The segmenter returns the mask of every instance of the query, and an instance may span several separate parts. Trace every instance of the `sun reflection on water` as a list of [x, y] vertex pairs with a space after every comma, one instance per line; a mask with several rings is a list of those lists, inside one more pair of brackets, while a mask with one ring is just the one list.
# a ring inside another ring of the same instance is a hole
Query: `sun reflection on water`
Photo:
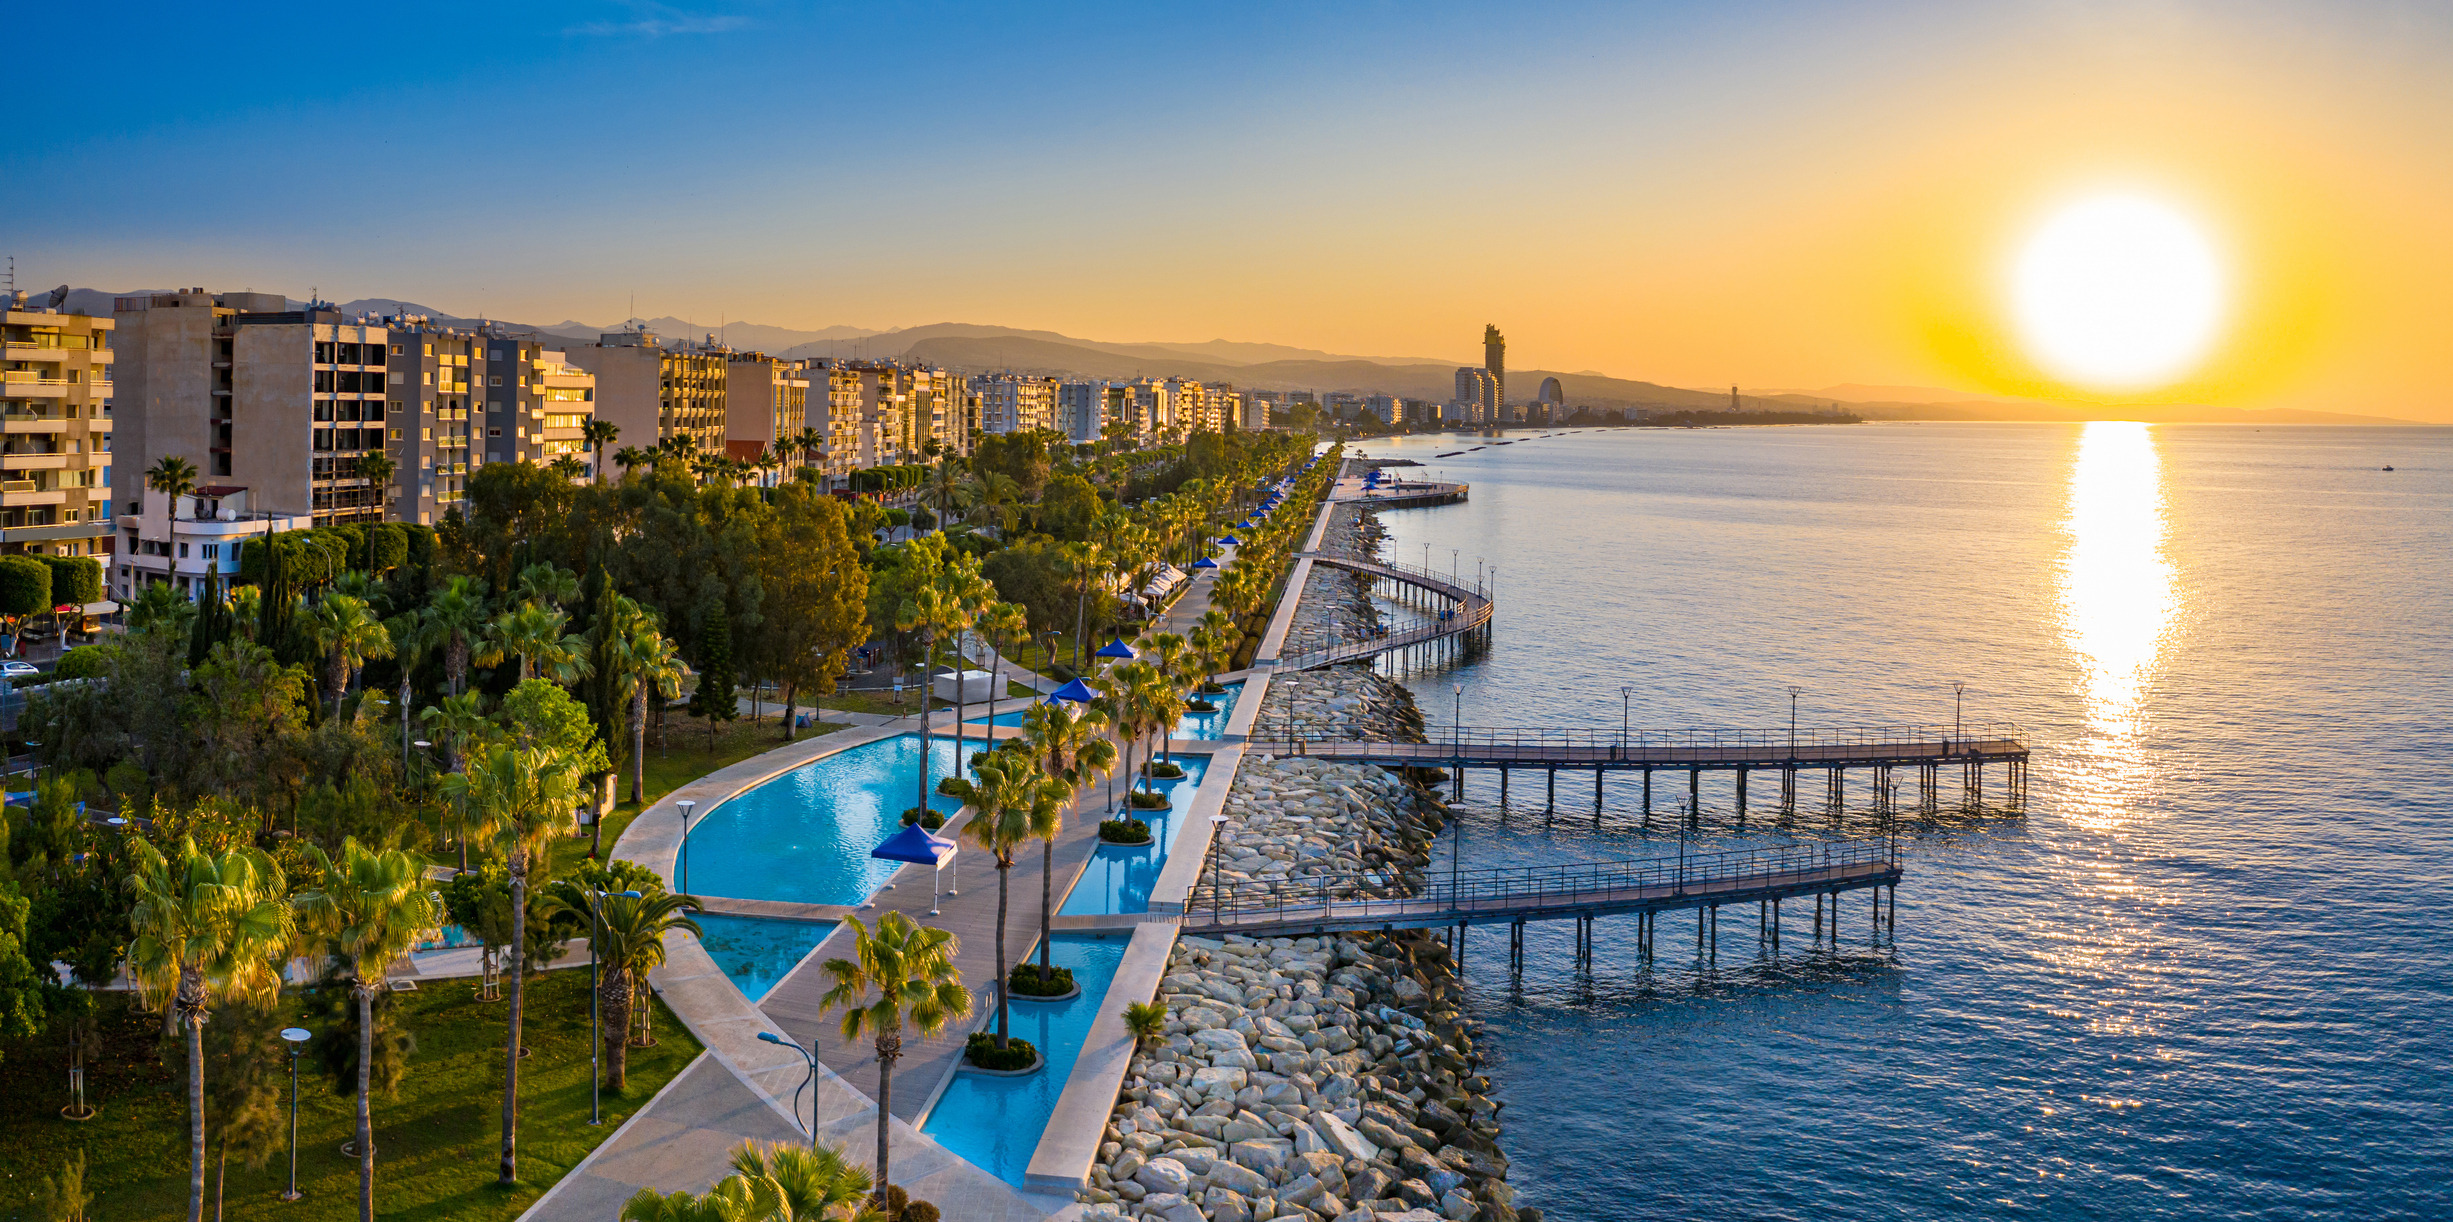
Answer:
[[2168, 533], [2161, 463], [2149, 426], [2130, 422], [2092, 422], [2082, 429], [2070, 478], [2059, 601], [2063, 638], [2076, 664], [2089, 736], [2077, 749], [2089, 759], [2081, 784], [2098, 819], [2117, 820], [2146, 787], [2148, 764], [2140, 741], [2146, 722], [2145, 697], [2171, 639], [2182, 608], [2176, 570], [2163, 553]]

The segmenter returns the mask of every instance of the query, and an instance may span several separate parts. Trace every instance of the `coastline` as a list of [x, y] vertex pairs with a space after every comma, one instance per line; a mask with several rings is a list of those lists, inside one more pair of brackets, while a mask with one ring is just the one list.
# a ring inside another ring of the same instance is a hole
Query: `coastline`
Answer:
[[[1463, 985], [1436, 933], [1416, 930], [1298, 938], [1177, 938], [1156, 997], [1167, 1013], [1162, 1035], [1135, 1050], [1080, 1200], [1080, 1218], [1187, 1222], [1541, 1222], [1540, 1210], [1515, 1208], [1490, 1080], [1481, 1071], [1477, 1023], [1463, 1015]], [[1244, 759], [1227, 794], [1215, 857], [1204, 866], [1204, 881], [1326, 877], [1386, 895], [1413, 890], [1446, 823], [1446, 808], [1422, 785], [1381, 768], [1255, 756]], [[1362, 665], [1277, 677], [1257, 711], [1257, 725], [1295, 723], [1313, 731], [1421, 738], [1423, 721], [1408, 690]], [[1288, 644], [1379, 627], [1379, 617], [1360, 578], [1324, 567], [1312, 568], [1291, 616]], [[1318, 543], [1323, 550], [1372, 555], [1383, 533], [1368, 506], [1333, 506]]]

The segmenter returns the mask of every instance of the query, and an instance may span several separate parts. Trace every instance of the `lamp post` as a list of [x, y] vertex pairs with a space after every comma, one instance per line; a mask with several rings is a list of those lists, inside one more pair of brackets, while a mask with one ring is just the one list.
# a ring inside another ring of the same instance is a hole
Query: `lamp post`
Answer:
[[1620, 746], [1621, 757], [1625, 756], [1630, 730], [1632, 685], [1622, 685], [1620, 689], [1622, 696], [1622, 728]]
[[[590, 1002], [591, 1034], [591, 1125], [601, 1125], [601, 1075], [599, 1071], [601, 1040], [598, 985], [602, 930], [601, 902], [609, 893], [591, 888]], [[640, 898], [639, 891], [631, 890], [613, 894], [632, 899]]]
[[1965, 681], [1954, 681], [1952, 685], [1954, 689], [1954, 730], [1953, 737], [1954, 743], [1963, 736], [1963, 729], [1961, 719], [1961, 711]]
[[[801, 1055], [808, 1067], [808, 1073], [802, 1085], [796, 1088], [793, 1110], [793, 1117], [798, 1123], [800, 1095], [813, 1083], [817, 1060], [815, 1053], [794, 1041], [783, 1038], [772, 1032], [760, 1031], [757, 1037], [760, 1041], [792, 1048], [797, 1053]], [[813, 1115], [809, 1130], [812, 1151], [817, 1148], [817, 1133]]]
[[683, 799], [676, 802], [681, 817], [681, 837], [679, 845], [679, 872], [680, 892], [688, 895], [687, 876], [687, 838], [689, 830], [689, 817], [696, 804], [695, 800]]
[[291, 1101], [289, 1167], [289, 1186], [280, 1198], [286, 1201], [295, 1201], [302, 1197], [296, 1187], [296, 1166], [298, 1099], [298, 1060], [304, 1045], [311, 1037], [311, 1033], [303, 1028], [291, 1027], [280, 1031], [280, 1037], [288, 1044], [291, 1074]]
[[1230, 819], [1222, 813], [1215, 813], [1209, 817], [1212, 828], [1211, 859], [1211, 869], [1213, 908], [1213, 923], [1218, 920], [1221, 903], [1221, 865], [1223, 829]]
[[1791, 697], [1792, 707], [1789, 731], [1789, 754], [1791, 758], [1795, 758], [1797, 710], [1797, 699], [1802, 690], [1801, 686], [1792, 684], [1787, 687], [1788, 693]]

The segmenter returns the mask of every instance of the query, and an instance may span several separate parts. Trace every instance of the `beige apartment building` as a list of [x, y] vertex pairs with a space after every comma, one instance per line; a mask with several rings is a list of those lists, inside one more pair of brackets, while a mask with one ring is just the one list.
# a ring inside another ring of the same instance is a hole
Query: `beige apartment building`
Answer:
[[567, 362], [595, 376], [595, 418], [613, 423], [620, 431], [615, 446], [648, 449], [673, 436], [689, 436], [702, 453], [722, 454], [727, 433], [728, 350], [712, 344], [668, 344], [650, 331], [631, 330], [602, 334], [598, 345], [569, 347]]
[[762, 453], [780, 457], [786, 463], [780, 471], [770, 470], [769, 478], [783, 478], [807, 461], [800, 444], [800, 434], [809, 422], [812, 379], [805, 362], [780, 360], [761, 353], [733, 353], [728, 356], [726, 379], [726, 448], [732, 457], [755, 462]]
[[465, 503], [467, 477], [486, 462], [531, 462], [546, 466], [565, 454], [592, 461], [582, 430], [593, 414], [595, 379], [537, 337], [441, 325], [419, 316], [386, 319], [391, 330], [388, 446], [395, 470], [389, 496], [394, 519], [431, 525]]
[[309, 514], [315, 526], [383, 519], [386, 495], [360, 469], [365, 458], [385, 451], [388, 422], [388, 329], [378, 319], [349, 319], [321, 304], [292, 312], [277, 294], [214, 294], [197, 289], [119, 298], [114, 302], [127, 389], [114, 450], [113, 485], [123, 499], [133, 498], [147, 471], [161, 457], [177, 455], [197, 465], [201, 481], [247, 487], [258, 511]]
[[108, 556], [112, 550], [112, 486], [114, 321], [31, 306], [18, 292], [7, 302], [0, 334], [0, 484], [0, 553], [35, 553], [71, 556]]
[[981, 375], [971, 379], [970, 390], [978, 402], [978, 432], [1003, 435], [1056, 428], [1060, 381], [1051, 377], [1029, 377], [1014, 375]]

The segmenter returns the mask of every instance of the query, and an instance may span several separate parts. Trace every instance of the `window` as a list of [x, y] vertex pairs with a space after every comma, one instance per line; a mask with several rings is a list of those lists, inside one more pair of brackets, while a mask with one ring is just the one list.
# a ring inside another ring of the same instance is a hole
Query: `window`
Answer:
[[391, 347], [391, 355], [405, 355], [405, 345], [399, 344], [394, 344]]
[[190, 551], [190, 545], [186, 543], [178, 543], [178, 558], [188, 558]]
[[502, 430], [498, 427], [488, 428], [488, 436], [491, 438], [500, 438], [502, 435]]
[[391, 439], [397, 441], [403, 439], [403, 430], [399, 428], [393, 428], [390, 433]]
[[202, 558], [211, 559], [219, 559], [221, 544], [206, 544], [201, 547]]
[[494, 375], [489, 378], [489, 385], [493, 387], [501, 387], [503, 383], [501, 375]]
[[433, 440], [433, 430], [431, 427], [421, 428], [421, 440], [429, 442]]

